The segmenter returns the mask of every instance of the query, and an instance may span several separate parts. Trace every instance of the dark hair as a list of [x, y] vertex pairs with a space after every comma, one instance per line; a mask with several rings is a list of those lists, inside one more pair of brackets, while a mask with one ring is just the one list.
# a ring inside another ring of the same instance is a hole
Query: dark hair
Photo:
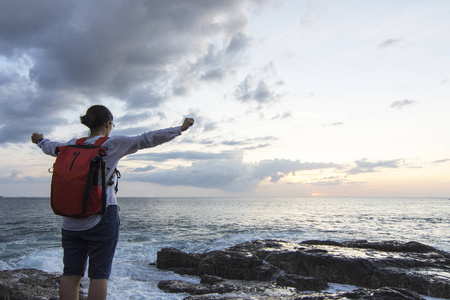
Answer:
[[80, 122], [85, 125], [92, 130], [98, 128], [107, 122], [113, 121], [113, 116], [109, 110], [109, 109], [102, 105], [95, 105], [90, 107], [87, 111], [85, 115], [80, 117]]

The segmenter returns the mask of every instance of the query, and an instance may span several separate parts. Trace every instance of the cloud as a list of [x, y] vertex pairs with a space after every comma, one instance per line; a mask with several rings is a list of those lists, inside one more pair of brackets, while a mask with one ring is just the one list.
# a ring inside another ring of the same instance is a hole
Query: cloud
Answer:
[[134, 160], [153, 161], [162, 162], [170, 160], [178, 159], [191, 161], [194, 160], [223, 160], [235, 158], [235, 154], [230, 152], [213, 153], [209, 153], [193, 151], [186, 151], [182, 152], [157, 153], [151, 153], [135, 154], [128, 156], [122, 160]]
[[[124, 114], [137, 109], [157, 108], [173, 97], [186, 94], [206, 81], [221, 81], [246, 62], [245, 53], [252, 40], [246, 33], [247, 19], [244, 13], [246, 5], [265, 5], [261, 3], [234, 0], [226, 1], [143, 1], [103, 0], [84, 2], [73, 0], [62, 1], [51, 0], [40, 3], [29, 0], [17, 0], [4, 2], [0, 11], [0, 59], [13, 70], [0, 72], [0, 80], [2, 112], [0, 118], [0, 136], [3, 144], [6, 139], [12, 142], [29, 140], [30, 127], [49, 132], [56, 126], [66, 123], [61, 113], [83, 110], [91, 104], [115, 101], [124, 109]], [[259, 99], [265, 98], [262, 84], [257, 93]], [[146, 118], [144, 114], [134, 114], [138, 118]]]
[[282, 94], [276, 91], [284, 85], [284, 81], [277, 78], [276, 69], [274, 64], [271, 60], [259, 70], [251, 74], [248, 74], [237, 86], [233, 91], [233, 95], [236, 99], [247, 103], [254, 102], [259, 104], [259, 105], [279, 100]]
[[378, 45], [378, 48], [384, 48], [391, 47], [398, 44], [403, 41], [403, 38], [398, 38], [396, 39], [387, 39], [383, 41], [383, 42]]
[[271, 118], [271, 120], [281, 119], [285, 119], [293, 117], [292, 116], [292, 112], [288, 111], [290, 112], [286, 112], [282, 114], [278, 114]]
[[29, 142], [31, 134], [35, 131], [41, 131], [49, 132], [55, 127], [67, 125], [69, 122], [60, 115], [60, 111], [67, 109], [73, 109], [78, 105], [78, 100], [68, 97], [68, 103], [61, 103], [59, 100], [62, 94], [57, 91], [44, 91], [40, 93], [36, 93], [36, 87], [29, 83], [26, 77], [16, 72], [2, 72], [4, 76], [8, 78], [0, 87], [0, 107], [0, 144], [6, 145], [6, 144], [26, 141]]
[[334, 123], [330, 123], [322, 125], [322, 127], [327, 127], [331, 126], [332, 127], [342, 126], [345, 124], [342, 122], [332, 122]]
[[254, 146], [250, 146], [242, 148], [242, 150], [253, 150], [269, 147], [272, 145], [270, 144], [267, 143], [263, 144], [259, 144]]
[[399, 168], [402, 160], [400, 159], [390, 160], [371, 162], [370, 162], [366, 158], [355, 161], [356, 166], [352, 167], [346, 171], [349, 174], [353, 174], [351, 175], [362, 173], [371, 173], [380, 171], [380, 169], [391, 168]]
[[[243, 62], [247, 48], [250, 43], [249, 37], [244, 33], [239, 31], [233, 35], [228, 45], [226, 45], [219, 47], [213, 44], [209, 44], [208, 51], [204, 56], [199, 58], [195, 63], [191, 64], [189, 72], [192, 76], [184, 78], [183, 86], [188, 83], [191, 84], [190, 80], [197, 77], [203, 81], [222, 81], [229, 73], [233, 73], [236, 68], [243, 64]], [[247, 22], [246, 23], [246, 20], [242, 22], [243, 28]]]
[[432, 162], [433, 164], [437, 164], [449, 162], [450, 160], [450, 159], [440, 159], [442, 160], [437, 160]]
[[245, 34], [241, 32], [237, 32], [233, 37], [230, 42], [227, 48], [226, 49], [226, 53], [229, 54], [237, 54], [241, 53], [242, 50], [245, 50], [248, 45], [249, 45], [250, 41], [249, 37]]
[[203, 124], [204, 130], [206, 132], [210, 131], [214, 131], [218, 127], [217, 122], [207, 122]]
[[331, 176], [329, 177], [322, 178], [319, 180], [317, 180], [309, 183], [310, 185], [317, 186], [321, 186], [340, 185], [344, 183], [345, 183], [345, 178], [343, 178], [335, 176]]
[[243, 102], [249, 102], [253, 101], [261, 104], [269, 102], [276, 100], [278, 96], [277, 96], [275, 92], [270, 90], [268, 85], [264, 79], [255, 79], [252, 75], [248, 75], [237, 87], [234, 92], [234, 96], [239, 100]]
[[294, 161], [285, 159], [276, 159], [272, 160], [264, 160], [254, 165], [253, 169], [253, 173], [257, 178], [262, 179], [270, 177], [270, 181], [274, 183], [286, 176], [290, 174], [294, 174], [299, 171], [312, 170], [332, 168], [340, 168], [340, 166], [336, 164], [330, 163], [309, 163], [307, 162], [303, 163], [298, 160]]
[[225, 140], [221, 142], [222, 145], [229, 146], [243, 146], [255, 144], [255, 143], [260, 145], [258, 146], [261, 146], [261, 141], [265, 145], [269, 144], [265, 142], [270, 142], [279, 139], [273, 136], [268, 136], [264, 137], [260, 137], [250, 138], [242, 140], [235, 140], [237, 139], [229, 140]]
[[[168, 186], [174, 186], [179, 185], [235, 191], [239, 192], [252, 191], [258, 188], [262, 181], [267, 179], [274, 184], [290, 174], [301, 171], [331, 168], [339, 168], [342, 166], [331, 163], [312, 163], [296, 161], [284, 159], [264, 160], [257, 163], [245, 163], [243, 162], [241, 153], [207, 153], [185, 152], [179, 152], [177, 153], [160, 154], [155, 157], [161, 161], [169, 159], [179, 159], [194, 160], [191, 166], [178, 166], [177, 168], [169, 170], [157, 170], [142, 174], [131, 174], [124, 177], [126, 180], [150, 182]], [[151, 155], [132, 155], [137, 159], [156, 159]]]
[[401, 101], [396, 101], [392, 103], [390, 107], [392, 108], [396, 108], [401, 109], [405, 106], [410, 106], [408, 105], [416, 104], [417, 102], [417, 101], [405, 99]]
[[150, 171], [155, 169], [157, 167], [155, 167], [151, 165], [147, 165], [149, 166], [136, 168], [132, 171], [135, 172], [145, 172]]
[[11, 170], [9, 175], [0, 175], [0, 181], [4, 184], [15, 184], [19, 183], [24, 184], [28, 184], [32, 182], [47, 183], [47, 179], [41, 177], [23, 176], [19, 176], [23, 174], [23, 172], [18, 170]]

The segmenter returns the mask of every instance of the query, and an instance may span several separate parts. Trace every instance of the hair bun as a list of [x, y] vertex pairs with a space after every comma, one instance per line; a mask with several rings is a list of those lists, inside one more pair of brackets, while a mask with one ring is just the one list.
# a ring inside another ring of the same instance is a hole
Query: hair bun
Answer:
[[92, 130], [100, 127], [104, 124], [109, 121], [113, 121], [113, 117], [109, 109], [102, 105], [94, 105], [89, 108], [84, 116], [80, 117], [80, 119], [81, 123], [85, 125]]
[[85, 125], [89, 128], [92, 128], [92, 126], [95, 121], [94, 117], [91, 115], [85, 115], [80, 117], [80, 122]]

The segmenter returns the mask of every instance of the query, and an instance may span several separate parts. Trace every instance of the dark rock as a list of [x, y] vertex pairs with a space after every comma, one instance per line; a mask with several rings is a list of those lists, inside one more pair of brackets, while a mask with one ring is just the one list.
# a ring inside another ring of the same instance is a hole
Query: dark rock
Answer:
[[321, 289], [319, 282], [331, 282], [352, 285], [379, 290], [385, 287], [392, 287], [411, 290], [421, 294], [435, 297], [450, 298], [450, 254], [426, 245], [415, 242], [406, 243], [397, 241], [369, 242], [364, 240], [347, 242], [323, 241], [306, 241], [299, 244], [273, 240], [260, 240], [243, 243], [220, 251], [213, 251], [203, 254], [188, 254], [175, 249], [168, 250], [164, 249], [158, 253], [158, 267], [175, 271], [180, 270], [183, 275], [189, 268], [189, 274], [201, 276], [205, 274], [228, 279], [254, 281], [267, 281], [274, 283], [277, 277], [279, 284], [293, 286], [302, 290], [301, 277], [316, 278], [318, 286], [310, 287], [311, 291]]
[[274, 282], [240, 281], [242, 280], [225, 280], [211, 285], [207, 284], [195, 284], [180, 280], [170, 280], [166, 281], [160, 281], [158, 287], [162, 290], [172, 293], [188, 293], [192, 295], [206, 295], [199, 299], [215, 299], [212, 294], [218, 294], [225, 295], [223, 299], [230, 299], [236, 295], [246, 295], [246, 299], [261, 299], [258, 297], [266, 297], [276, 295], [277, 297], [286, 296], [293, 296], [298, 295], [296, 289], [277, 286]]
[[307, 277], [289, 274], [285, 275], [282, 275], [276, 278], [276, 283], [281, 286], [293, 287], [300, 291], [319, 291], [328, 288], [328, 284], [324, 281], [311, 277]]
[[[0, 271], [0, 300], [59, 300], [59, 286], [61, 278], [61, 274], [49, 273], [39, 270], [29, 268], [31, 269], [26, 269], [6, 270]], [[82, 300], [87, 298], [85, 291], [81, 289], [80, 292], [80, 299]]]
[[224, 250], [222, 251], [214, 251], [206, 254], [203, 259], [199, 263], [197, 273], [198, 275], [205, 274], [214, 275], [228, 279], [251, 280], [267, 281], [272, 279], [275, 274], [280, 271], [275, 267], [264, 263], [264, 261], [258, 257], [241, 252]]
[[339, 292], [334, 294], [328, 293], [318, 293], [290, 295], [275, 295], [268, 293], [255, 295], [250, 293], [244, 295], [240, 292], [222, 295], [194, 295], [183, 299], [185, 300], [246, 300], [250, 299], [257, 300], [341, 300], [339, 299], [346, 300], [354, 299], [363, 300], [426, 300], [418, 294], [407, 290], [396, 288], [382, 288], [373, 290], [371, 289], [362, 288], [349, 292]]
[[157, 252], [157, 262], [156, 264], [158, 268], [163, 269], [174, 271], [176, 273], [184, 275], [196, 275], [199, 265], [199, 263], [203, 255], [195, 254], [188, 254], [174, 248], [164, 248]]
[[363, 240], [349, 241], [341, 243], [340, 242], [332, 241], [309, 240], [301, 243], [307, 245], [321, 245], [336, 246], [352, 248], [359, 248], [372, 249], [381, 251], [398, 252], [413, 252], [420, 253], [439, 252], [439, 250], [427, 245], [421, 243], [415, 242], [410, 242], [390, 241], [368, 242], [367, 240]]
[[8, 270], [0, 271], [0, 299], [11, 300], [26, 300], [31, 299], [36, 300], [40, 299], [57, 300], [58, 298], [58, 292], [60, 279], [60, 275], [51, 274], [35, 269], [20, 269], [16, 270]]
[[218, 283], [225, 281], [225, 279], [221, 278], [221, 277], [209, 275], [208, 274], [204, 274], [200, 276], [201, 281], [199, 282], [206, 284], [210, 284], [210, 285]]
[[[403, 244], [399, 242], [375, 243], [366, 243], [358, 242], [356, 247], [351, 247], [349, 242], [343, 246], [327, 245], [311, 245], [311, 247], [319, 247], [327, 252], [313, 252], [305, 250], [295, 251], [283, 251], [276, 253], [271, 251], [267, 258], [267, 262], [288, 273], [319, 278], [325, 281], [347, 284], [371, 288], [378, 288], [389, 286], [409, 289], [425, 295], [450, 298], [449, 254], [435, 249], [431, 251], [431, 247], [408, 243]], [[417, 247], [418, 252], [412, 252]], [[399, 250], [404, 248], [406, 252]]]
[[343, 299], [358, 299], [365, 300], [363, 299], [372, 300], [416, 300], [425, 299], [416, 293], [405, 289], [384, 287], [379, 289], [374, 290], [368, 289], [357, 289], [353, 291], [349, 292], [343, 292], [337, 294]]
[[223, 294], [231, 292], [235, 290], [232, 285], [224, 284], [216, 284], [212, 285], [206, 284], [195, 284], [180, 280], [165, 280], [158, 283], [158, 288], [166, 292], [173, 293], [188, 293], [191, 295], [199, 295], [210, 294], [214, 293]]

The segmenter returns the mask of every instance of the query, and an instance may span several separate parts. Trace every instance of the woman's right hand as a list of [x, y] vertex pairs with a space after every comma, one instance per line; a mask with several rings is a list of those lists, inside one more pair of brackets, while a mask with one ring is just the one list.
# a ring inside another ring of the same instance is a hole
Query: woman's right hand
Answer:
[[194, 124], [194, 119], [192, 118], [186, 118], [181, 126], [181, 131], [185, 131]]
[[37, 144], [40, 140], [44, 139], [44, 135], [36, 132], [32, 134], [31, 139], [32, 143], [33, 143]]

